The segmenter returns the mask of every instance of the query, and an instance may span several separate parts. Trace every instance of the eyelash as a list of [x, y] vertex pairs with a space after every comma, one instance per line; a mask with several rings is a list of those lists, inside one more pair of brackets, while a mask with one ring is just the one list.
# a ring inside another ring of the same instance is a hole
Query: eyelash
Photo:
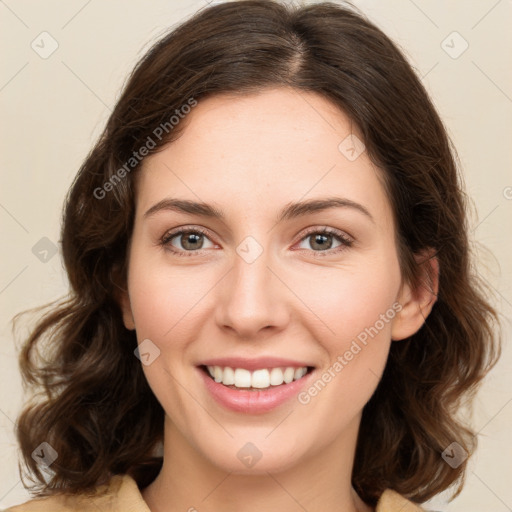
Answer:
[[[333, 228], [326, 227], [322, 229], [312, 228], [305, 233], [299, 241], [300, 242], [312, 235], [318, 234], [327, 235], [331, 235], [338, 239], [341, 243], [339, 247], [322, 251], [312, 251], [315, 253], [315, 257], [325, 257], [339, 252], [352, 246], [354, 241], [353, 239], [343, 232]], [[178, 235], [189, 234], [193, 234], [202, 235], [208, 238], [208, 231], [196, 227], [192, 228], [185, 228], [187, 227], [167, 233], [160, 240], [159, 244], [167, 249], [177, 256], [190, 257], [201, 253], [201, 250], [191, 251], [185, 251], [177, 250], [170, 245], [170, 241]], [[311, 251], [306, 249], [298, 249], [302, 251]]]

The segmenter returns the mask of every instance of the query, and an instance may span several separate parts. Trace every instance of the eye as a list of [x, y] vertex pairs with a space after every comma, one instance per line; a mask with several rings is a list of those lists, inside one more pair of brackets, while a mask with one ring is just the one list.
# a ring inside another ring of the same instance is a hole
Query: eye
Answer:
[[[162, 237], [160, 244], [180, 256], [189, 256], [202, 249], [214, 247], [215, 244], [212, 243], [206, 235], [208, 233], [198, 228], [190, 228], [186, 229], [182, 228], [182, 229], [169, 232]], [[209, 246], [204, 244], [206, 239], [211, 245]], [[186, 254], [187, 252], [192, 254]]]
[[[207, 231], [200, 228], [181, 228], [165, 234], [160, 241], [160, 245], [166, 248], [178, 256], [192, 256], [204, 249], [215, 247], [215, 244], [208, 238]], [[343, 232], [337, 229], [325, 227], [324, 229], [313, 228], [306, 233], [301, 240], [301, 244], [309, 240], [310, 249], [302, 247], [298, 249], [307, 250], [313, 250], [318, 256], [322, 256], [336, 253], [353, 245], [353, 239]], [[205, 241], [207, 241], [207, 245], [205, 247]], [[339, 245], [334, 245], [337, 241]]]
[[[306, 234], [301, 240], [301, 243], [306, 242], [314, 252], [321, 253], [327, 253], [329, 254], [336, 253], [353, 245], [353, 239], [343, 232], [333, 228], [329, 228], [325, 228], [320, 230], [318, 228], [314, 228], [308, 232]], [[339, 245], [332, 247], [336, 240], [337, 240]], [[305, 249], [302, 246], [301, 249]], [[325, 254], [321, 254], [322, 257]]]

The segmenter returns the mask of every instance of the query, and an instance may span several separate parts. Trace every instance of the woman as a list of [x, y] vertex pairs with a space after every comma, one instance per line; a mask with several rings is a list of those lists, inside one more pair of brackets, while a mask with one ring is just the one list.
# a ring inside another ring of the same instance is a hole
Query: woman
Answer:
[[[362, 15], [330, 3], [290, 9], [268, 0], [228, 2], [202, 10], [156, 44], [136, 66], [100, 138], [80, 170], [67, 198], [61, 246], [71, 288], [70, 298], [49, 311], [27, 341], [19, 359], [24, 380], [45, 390], [39, 404], [28, 404], [19, 417], [17, 434], [23, 457], [38, 497], [11, 511], [104, 509], [148, 511], [287, 510], [375, 511], [420, 510], [418, 505], [455, 483], [460, 491], [467, 458], [475, 449], [472, 432], [455, 417], [458, 404], [473, 392], [500, 352], [492, 329], [496, 317], [470, 268], [464, 199], [446, 131], [420, 82], [394, 44]], [[38, 366], [32, 357], [44, 340], [51, 340], [51, 354]]]

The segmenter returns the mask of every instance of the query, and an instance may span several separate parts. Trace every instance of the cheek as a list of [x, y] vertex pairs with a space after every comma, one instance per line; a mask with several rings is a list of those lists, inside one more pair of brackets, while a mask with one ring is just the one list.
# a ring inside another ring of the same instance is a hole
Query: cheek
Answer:
[[149, 259], [135, 256], [130, 263], [129, 286], [130, 300], [139, 340], [147, 338], [152, 339], [155, 343], [162, 344], [168, 339], [179, 340], [184, 328], [194, 322], [194, 315], [201, 309], [197, 307], [209, 286], [208, 276], [198, 269], [191, 280], [191, 272], [179, 267], [174, 267], [153, 262]]
[[[186, 394], [181, 393], [179, 383], [185, 381], [187, 365], [185, 359], [189, 342], [194, 336], [196, 327], [202, 325], [195, 316], [199, 312], [198, 304], [205, 291], [200, 278], [190, 279], [190, 274], [187, 276], [183, 268], [169, 266], [156, 261], [151, 255], [142, 250], [131, 253], [128, 284], [132, 313], [135, 321], [137, 338], [141, 352], [148, 339], [152, 343], [146, 346], [154, 359], [148, 364], [143, 364], [142, 368], [151, 389], [166, 411], [189, 411], [191, 405]], [[178, 422], [183, 419], [179, 414], [174, 420]]]
[[[326, 355], [317, 383], [306, 391], [301, 403], [311, 403], [314, 407], [325, 408], [324, 413], [342, 422], [358, 413], [369, 399], [377, 385], [386, 363], [391, 343], [391, 329], [393, 321], [401, 307], [396, 301], [400, 284], [400, 274], [398, 262], [390, 259], [389, 264], [381, 264], [380, 261], [368, 262], [364, 269], [358, 268], [332, 273], [320, 286], [310, 287], [308, 303], [322, 321], [315, 334]], [[332, 406], [333, 401], [341, 406], [333, 411]]]
[[[301, 442], [304, 446], [327, 447], [337, 439], [341, 433], [357, 429], [362, 410], [376, 389], [385, 366], [391, 342], [391, 323], [396, 314], [396, 295], [399, 284], [399, 273], [390, 266], [387, 270], [378, 272], [375, 266], [372, 271], [362, 272], [357, 271], [349, 272], [330, 273], [330, 279], [326, 279], [322, 287], [310, 287], [309, 297], [313, 302], [308, 304], [324, 322], [309, 325], [326, 356], [316, 379], [296, 397], [299, 403], [295, 419], [300, 426]], [[293, 434], [283, 429], [273, 442], [286, 446]]]
[[391, 322], [397, 312], [393, 309], [400, 285], [400, 273], [397, 261], [391, 261], [387, 264], [370, 260], [364, 265], [355, 265], [351, 268], [330, 269], [323, 274], [317, 274], [314, 280], [302, 277], [295, 284], [302, 283], [300, 287], [302, 296], [307, 298], [307, 304], [322, 322], [322, 334], [318, 338], [330, 353], [339, 351], [366, 329], [376, 326], [382, 337], [390, 336]]

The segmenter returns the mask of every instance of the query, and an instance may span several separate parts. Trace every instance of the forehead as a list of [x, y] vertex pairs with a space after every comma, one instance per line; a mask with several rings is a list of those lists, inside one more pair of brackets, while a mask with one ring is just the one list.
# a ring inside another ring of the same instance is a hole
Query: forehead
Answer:
[[185, 124], [179, 138], [145, 160], [138, 186], [138, 209], [148, 209], [153, 203], [170, 195], [217, 204], [224, 210], [231, 208], [259, 210], [263, 213], [266, 209], [279, 208], [286, 202], [336, 195], [370, 205], [376, 216], [390, 216], [390, 207], [382, 183], [381, 171], [372, 164], [365, 151], [355, 158], [363, 148], [359, 143], [362, 138], [352, 120], [335, 105], [317, 94], [286, 88], [280, 88], [243, 96], [223, 94], [201, 100], [181, 122]]

